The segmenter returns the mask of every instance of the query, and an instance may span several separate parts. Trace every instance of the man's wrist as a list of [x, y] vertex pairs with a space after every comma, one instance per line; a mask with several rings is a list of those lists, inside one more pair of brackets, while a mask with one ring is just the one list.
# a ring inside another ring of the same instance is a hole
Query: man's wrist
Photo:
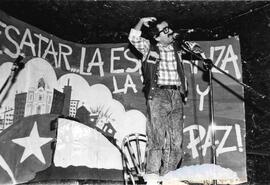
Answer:
[[135, 29], [139, 31], [140, 31], [143, 25], [143, 20], [141, 17], [134, 28]]
[[143, 18], [139, 18], [139, 19], [138, 23], [143, 24]]

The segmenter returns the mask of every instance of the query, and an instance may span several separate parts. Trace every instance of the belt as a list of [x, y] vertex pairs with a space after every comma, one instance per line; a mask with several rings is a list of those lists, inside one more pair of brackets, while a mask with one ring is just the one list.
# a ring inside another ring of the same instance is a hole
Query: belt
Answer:
[[157, 86], [161, 89], [167, 89], [180, 90], [180, 86], [174, 85], [159, 85]]

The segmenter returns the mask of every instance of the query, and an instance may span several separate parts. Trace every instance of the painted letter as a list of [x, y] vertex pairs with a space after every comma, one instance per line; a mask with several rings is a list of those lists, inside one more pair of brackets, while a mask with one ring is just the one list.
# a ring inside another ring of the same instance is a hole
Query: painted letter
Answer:
[[238, 58], [237, 54], [236, 56], [233, 50], [232, 45], [229, 45], [227, 49], [227, 51], [223, 60], [222, 61], [222, 66], [221, 64], [220, 68], [228, 73], [230, 72], [227, 70], [225, 70], [226, 66], [228, 62], [232, 62], [234, 67], [236, 78], [239, 79], [241, 78], [241, 74], [237, 63]]
[[136, 85], [134, 84], [130, 75], [128, 74], [127, 73], [126, 81], [124, 87], [125, 87], [124, 94], [128, 93], [127, 92], [128, 87], [131, 87], [133, 89], [134, 93], [137, 93]]
[[197, 84], [196, 88], [197, 92], [200, 96], [199, 110], [202, 111], [203, 111], [204, 99], [204, 97], [208, 94], [210, 89], [208, 85], [206, 89], [204, 92], [201, 91], [198, 84]]
[[125, 88], [121, 89], [118, 89], [117, 81], [116, 80], [115, 76], [113, 76], [113, 81], [114, 89], [113, 94], [120, 93], [124, 92], [125, 90]]
[[[184, 128], [183, 132], [187, 132], [188, 130], [189, 134], [190, 142], [187, 146], [188, 149], [191, 149], [192, 153], [192, 157], [195, 158], [199, 156], [197, 148], [197, 145], [201, 142], [204, 137], [206, 133], [206, 132], [203, 126], [199, 125], [191, 125], [189, 126], [185, 128]], [[195, 136], [195, 130], [199, 131], [199, 135], [196, 139]]]
[[92, 73], [88, 73], [84, 72], [84, 64], [86, 52], [86, 48], [84, 47], [82, 47], [81, 50], [81, 54], [80, 65], [80, 69], [79, 73], [83, 75], [87, 75], [90, 76], [91, 74]]
[[41, 51], [42, 47], [41, 44], [43, 40], [46, 44], [47, 43], [49, 42], [49, 39], [45, 37], [44, 37], [40, 34], [35, 34], [34, 32], [34, 37], [35, 35], [38, 39], [38, 57], [41, 57]]
[[223, 153], [227, 152], [236, 151], [237, 149], [237, 147], [235, 146], [228, 147], [224, 147], [226, 141], [232, 129], [232, 126], [216, 126], [216, 130], [224, 130], [226, 131], [218, 146], [216, 150], [216, 155], [218, 156]]
[[[87, 72], [91, 74], [92, 74], [91, 71], [92, 67], [95, 66], [99, 66], [100, 74], [101, 77], [104, 76], [104, 72], [103, 67], [104, 62], [102, 60], [100, 50], [98, 47], [95, 51], [94, 55], [91, 61], [91, 62], [88, 63], [88, 65]], [[97, 55], [98, 62], [95, 62], [95, 59]]]
[[[58, 52], [56, 52], [54, 48], [53, 42], [54, 41], [50, 40], [48, 45], [47, 48], [46, 48], [44, 53], [42, 57], [43, 58], [45, 59], [47, 55], [48, 54], [52, 54], [54, 58], [55, 67], [58, 68], [62, 66], [60, 64], [58, 67], [57, 60], [57, 56]], [[50, 49], [52, 50], [49, 50]]]
[[[68, 45], [59, 43], [59, 51], [58, 62], [58, 66], [61, 66], [61, 57], [63, 54], [63, 57], [66, 69], [69, 70], [70, 70], [70, 66], [67, 58], [67, 55], [71, 55], [72, 53], [72, 48], [69, 46]], [[62, 47], [67, 48], [68, 51], [66, 52], [62, 51]]]
[[128, 68], [127, 67], [126, 72], [131, 73], [138, 71], [141, 67], [141, 60], [137, 60], [139, 59], [129, 57], [127, 54], [130, 50], [128, 48], [124, 53], [125, 58], [130, 61], [134, 62], [136, 65], [132, 70], [132, 68]]
[[[217, 59], [216, 60], [215, 64], [213, 65], [218, 66], [219, 64], [219, 63], [221, 60], [226, 48], [226, 46], [219, 46], [215, 47], [210, 47], [210, 59], [212, 59], [214, 63], [214, 55], [215, 51], [221, 50], [220, 51], [220, 53]], [[221, 72], [214, 68], [212, 68], [212, 72], [218, 73], [222, 73]]]
[[208, 127], [207, 136], [206, 134], [205, 142], [202, 146], [202, 152], [203, 156], [205, 156], [208, 148], [209, 147], [213, 146], [212, 145], [212, 134], [211, 136], [212, 131], [211, 126]]
[[10, 29], [14, 30], [17, 34], [17, 35], [21, 35], [20, 34], [19, 30], [15, 27], [11, 25], [10, 25], [8, 26], [7, 26], [5, 30], [5, 34], [8, 40], [13, 44], [14, 44], [15, 48], [16, 48], [16, 52], [14, 53], [12, 53], [9, 49], [5, 48], [7, 49], [4, 49], [5, 54], [6, 54], [11, 57], [13, 58], [17, 58], [20, 53], [20, 48], [17, 42], [14, 40], [13, 39], [9, 34], [10, 34]]
[[[35, 45], [33, 42], [30, 30], [27, 28], [26, 29], [20, 44], [20, 49], [23, 50], [24, 45], [28, 46], [30, 47], [32, 51], [32, 55], [35, 56], [36, 56]], [[26, 41], [28, 38], [29, 42]]]
[[120, 47], [122, 48], [111, 48], [111, 60], [110, 65], [111, 63], [110, 68], [110, 73], [124, 73], [124, 69], [119, 69], [115, 70], [114, 67], [114, 61], [116, 60], [120, 60], [120, 57], [118, 56], [114, 56], [114, 52], [117, 51], [124, 51], [124, 47]]

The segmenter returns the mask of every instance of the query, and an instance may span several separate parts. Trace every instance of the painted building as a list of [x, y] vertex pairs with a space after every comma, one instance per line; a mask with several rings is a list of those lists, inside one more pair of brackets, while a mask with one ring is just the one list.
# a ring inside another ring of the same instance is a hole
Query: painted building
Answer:
[[11, 107], [5, 107], [4, 115], [3, 119], [4, 129], [5, 129], [11, 125], [13, 124], [14, 113], [14, 109]]
[[71, 94], [72, 90], [72, 86], [70, 86], [69, 81], [70, 83], [70, 79], [68, 79], [67, 85], [64, 86], [63, 91], [63, 92], [65, 96], [64, 100], [64, 104], [62, 112], [62, 115], [67, 116], [69, 116], [70, 106]]
[[70, 100], [70, 104], [69, 115], [71, 117], [76, 117], [76, 113], [78, 108], [79, 100]]
[[19, 93], [15, 95], [14, 108], [14, 112], [13, 121], [14, 123], [18, 120], [22, 119], [24, 117], [25, 113], [25, 108], [27, 96], [27, 93], [25, 92], [23, 93]]
[[[88, 124], [87, 123], [89, 122], [90, 118], [90, 113], [84, 105], [83, 105], [79, 107], [76, 112], [76, 117], [80, 122]], [[91, 126], [90, 124], [89, 126]]]
[[51, 109], [51, 114], [62, 114], [64, 103], [65, 96], [64, 93], [61, 92], [55, 89], [54, 88], [53, 99]]
[[112, 137], [113, 138], [116, 133], [116, 131], [111, 123], [113, 122], [113, 120], [109, 118], [105, 117], [99, 117], [96, 123], [96, 126], [97, 130], [104, 134], [106, 136]]
[[13, 124], [14, 110], [12, 107], [5, 107], [3, 112], [0, 113], [0, 129], [3, 130], [7, 128], [11, 125]]
[[26, 116], [38, 114], [43, 114], [50, 113], [52, 103], [53, 93], [53, 89], [50, 88], [46, 83], [43, 78], [40, 78], [38, 81], [36, 86], [34, 87], [30, 87], [27, 93], [27, 97], [26, 101], [25, 112], [24, 116]]

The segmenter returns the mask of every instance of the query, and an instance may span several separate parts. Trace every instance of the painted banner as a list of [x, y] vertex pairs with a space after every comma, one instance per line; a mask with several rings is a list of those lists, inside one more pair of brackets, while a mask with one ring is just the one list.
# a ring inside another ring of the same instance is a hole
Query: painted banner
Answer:
[[[18, 183], [49, 180], [72, 179], [91, 179], [123, 181], [122, 169], [121, 146], [124, 137], [133, 133], [145, 134], [146, 114], [146, 105], [144, 96], [142, 92], [141, 60], [137, 58], [129, 43], [88, 45], [83, 45], [63, 40], [0, 12], [0, 85], [1, 89], [0, 128], [0, 183]], [[199, 67], [201, 61], [193, 61], [199, 65], [194, 65], [189, 61], [184, 61], [189, 85], [189, 99], [185, 107], [184, 144], [184, 154], [181, 168], [168, 175], [196, 182], [201, 182], [211, 179], [217, 179], [221, 182], [239, 183], [247, 181], [246, 168], [245, 131], [245, 118], [243, 98], [243, 88], [237, 83], [215, 69], [212, 69], [213, 77], [215, 131], [216, 135], [215, 145], [217, 161], [216, 165], [211, 164], [211, 135], [209, 101], [209, 89], [205, 73]], [[242, 71], [239, 38], [233, 37], [228, 39], [213, 41], [198, 41], [206, 57], [212, 59], [215, 65], [242, 82]], [[14, 72], [14, 62], [21, 55], [25, 56], [21, 62], [24, 66], [19, 72]], [[55, 120], [57, 124], [53, 127]]]

